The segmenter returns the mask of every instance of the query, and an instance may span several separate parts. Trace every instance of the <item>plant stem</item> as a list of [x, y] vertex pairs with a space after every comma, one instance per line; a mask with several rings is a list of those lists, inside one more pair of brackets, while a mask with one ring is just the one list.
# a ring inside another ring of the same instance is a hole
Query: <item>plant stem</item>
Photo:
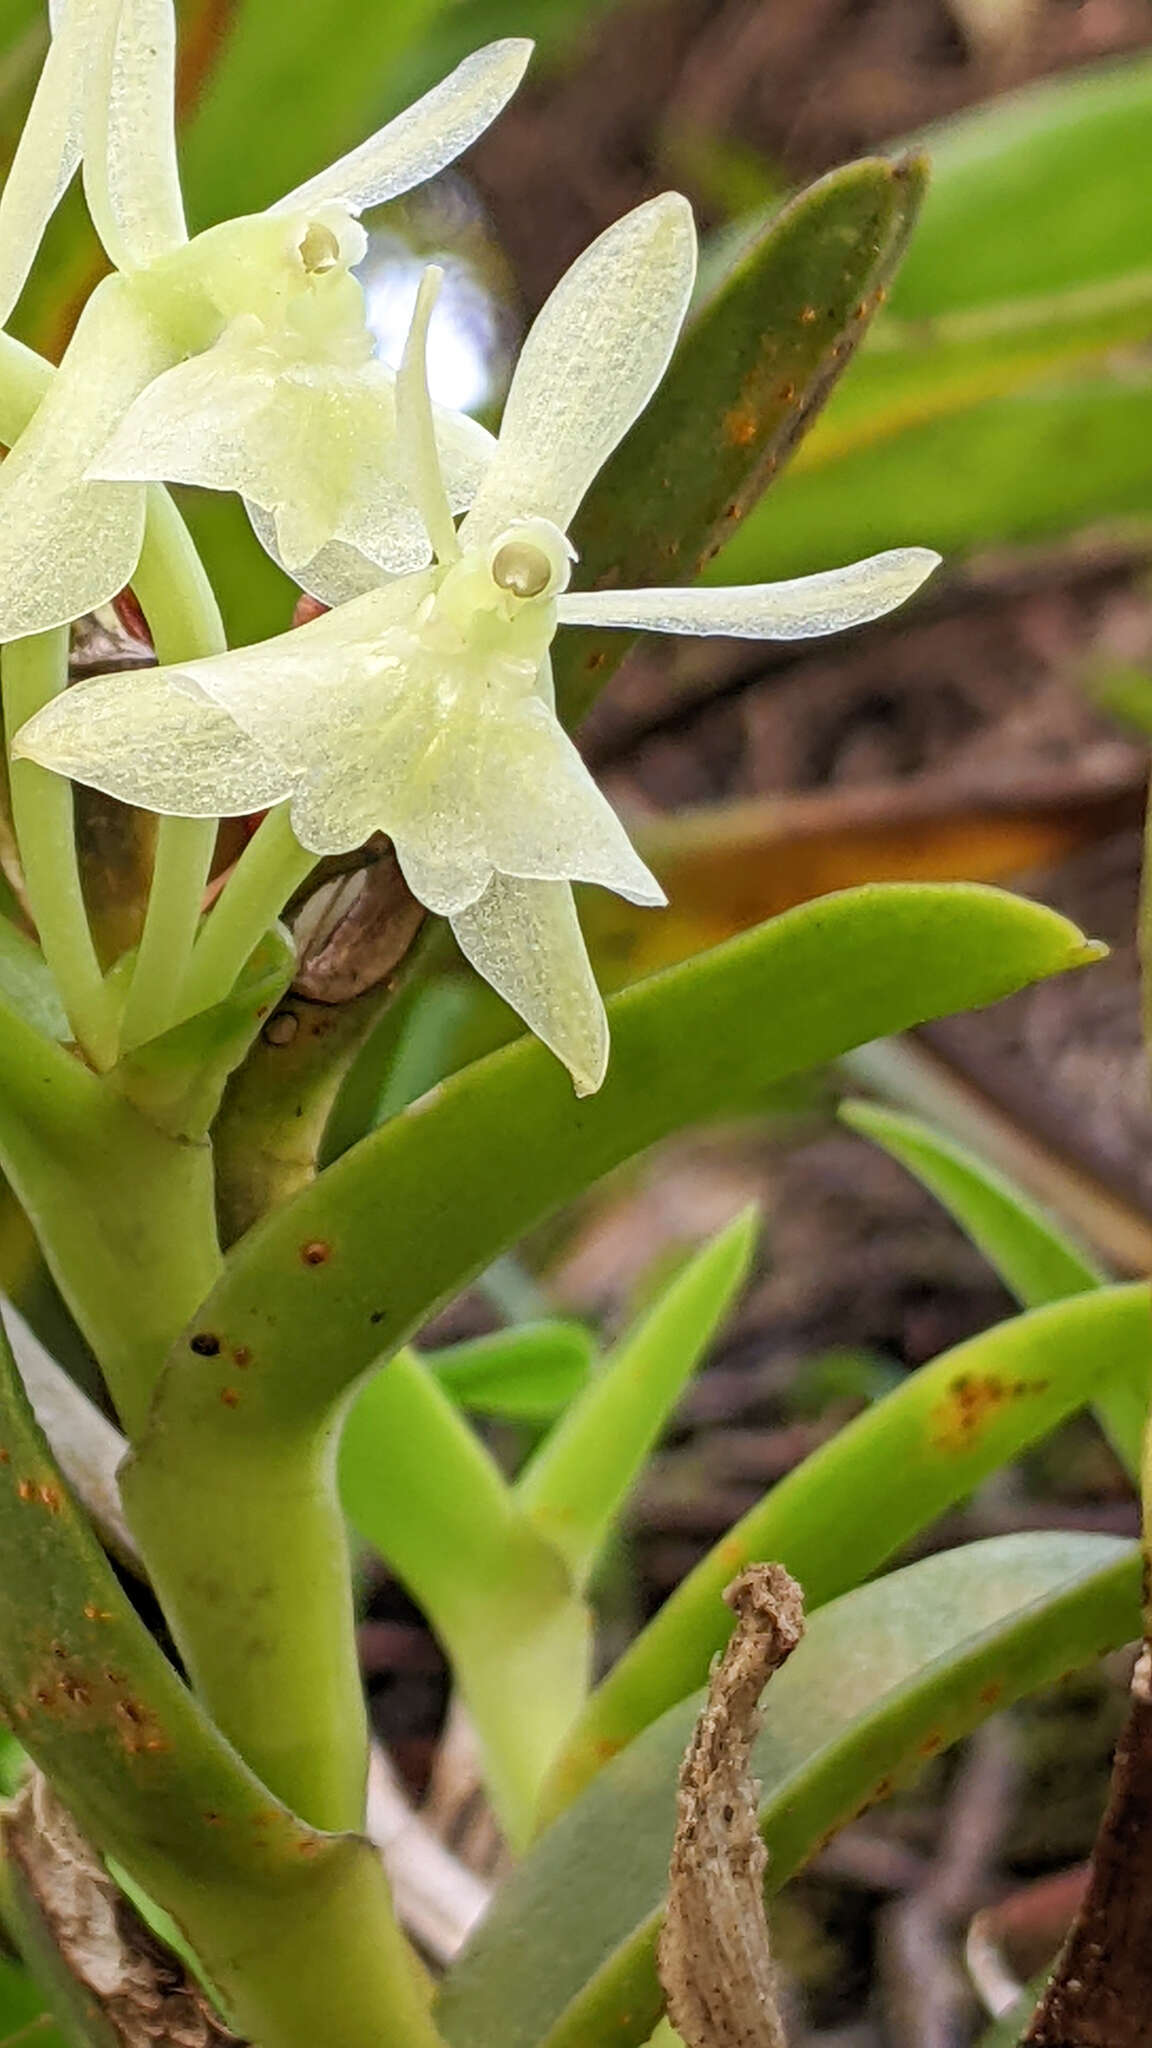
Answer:
[[[76, 1038], [97, 1070], [111, 1067], [116, 1055], [118, 1017], [114, 996], [106, 986], [92, 936], [81, 886], [75, 841], [73, 795], [69, 782], [30, 761], [11, 760], [9, 766], [13, 820], [29, 901], [43, 950]], [[34, 713], [66, 687], [69, 631], [63, 627], [10, 643], [2, 653], [7, 744]]]
[[[191, 960], [217, 829], [215, 820], [166, 817], [160, 820], [147, 913], [123, 1020], [122, 1043], [126, 1051], [165, 1030], [181, 1011], [181, 996]], [[169, 664], [218, 653], [227, 643], [216, 598], [185, 524], [165, 492], [150, 492], [145, 542], [132, 586], [148, 621], [159, 662]]]
[[180, 1004], [181, 1015], [194, 1015], [228, 994], [257, 944], [277, 918], [293, 892], [316, 864], [317, 856], [302, 848], [292, 832], [287, 805], [268, 813], [238, 861], [196, 943]]

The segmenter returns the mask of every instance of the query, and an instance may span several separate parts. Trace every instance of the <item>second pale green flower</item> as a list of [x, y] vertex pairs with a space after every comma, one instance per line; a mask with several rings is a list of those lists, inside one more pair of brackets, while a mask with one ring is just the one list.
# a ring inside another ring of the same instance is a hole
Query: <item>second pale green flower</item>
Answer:
[[721, 589], [567, 592], [573, 554], [565, 532], [594, 475], [646, 404], [667, 365], [692, 291], [697, 246], [688, 202], [672, 193], [639, 208], [594, 242], [559, 285], [530, 332], [514, 376], [493, 461], [458, 532], [442, 482], [424, 369], [424, 338], [434, 289], [426, 279], [397, 388], [398, 457], [436, 553], [436, 566], [361, 595], [297, 632], [186, 667], [102, 678], [67, 691], [18, 735], [15, 752], [150, 810], [185, 815], [236, 814], [287, 801], [296, 837], [318, 855], [349, 851], [376, 829], [388, 833], [414, 895], [450, 921], [467, 957], [568, 1066], [582, 1094], [601, 1085], [608, 1055], [607, 1022], [576, 919], [571, 883], [599, 883], [641, 904], [664, 898], [558, 722], [552, 706], [549, 646], [563, 624], [780, 639], [827, 633], [877, 617], [909, 597], [938, 561], [927, 549], [899, 549], [846, 568], [774, 585]]

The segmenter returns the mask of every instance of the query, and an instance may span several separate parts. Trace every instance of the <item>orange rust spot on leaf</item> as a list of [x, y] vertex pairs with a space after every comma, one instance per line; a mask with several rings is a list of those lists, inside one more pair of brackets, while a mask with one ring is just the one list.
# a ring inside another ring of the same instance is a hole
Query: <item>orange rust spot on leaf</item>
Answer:
[[239, 1405], [240, 1397], [238, 1390], [232, 1387], [224, 1387], [220, 1393], [220, 1400], [223, 1405], [233, 1409]]
[[105, 1622], [111, 1621], [114, 1617], [111, 1611], [101, 1609], [93, 1603], [87, 1603], [83, 1610], [85, 1618], [91, 1621]]
[[0, 1447], [0, 1465], [6, 1465], [10, 1463], [10, 1453], [7, 1448]]
[[59, 1491], [56, 1487], [49, 1485], [44, 1485], [39, 1488], [39, 1499], [51, 1514], [55, 1515], [60, 1513], [62, 1505], [62, 1499]]
[[245, 1345], [239, 1345], [234, 1348], [232, 1355], [235, 1363], [240, 1369], [245, 1369], [251, 1364], [252, 1354], [250, 1348]]
[[818, 316], [817, 308], [813, 306], [806, 306], [801, 309], [799, 316], [801, 323], [806, 324], [811, 324], [815, 322]]
[[1004, 1690], [1003, 1682], [994, 1680], [986, 1683], [980, 1689], [978, 1697], [981, 1704], [989, 1707], [995, 1705], [1002, 1697]]
[[926, 1757], [935, 1756], [944, 1746], [944, 1734], [939, 1731], [934, 1731], [924, 1738], [918, 1746], [920, 1754]]
[[961, 1374], [954, 1380], [933, 1412], [933, 1442], [942, 1450], [962, 1452], [973, 1447], [988, 1422], [1008, 1403], [1044, 1393], [1050, 1384], [1047, 1379], [1007, 1381], [994, 1374]]
[[723, 439], [729, 447], [747, 447], [756, 439], [760, 426], [758, 415], [752, 407], [747, 405], [737, 405], [724, 415], [722, 426]]
[[322, 1265], [328, 1262], [332, 1255], [332, 1247], [327, 1241], [315, 1240], [307, 1243], [301, 1247], [300, 1255], [304, 1264], [314, 1267]]
[[35, 1483], [28, 1479], [22, 1479], [18, 1485], [17, 1491], [21, 1502], [31, 1503], [37, 1496], [37, 1489]]
[[891, 1796], [894, 1790], [894, 1780], [888, 1775], [879, 1780], [873, 1790], [872, 1796], [874, 1801], [878, 1802], [886, 1800]]

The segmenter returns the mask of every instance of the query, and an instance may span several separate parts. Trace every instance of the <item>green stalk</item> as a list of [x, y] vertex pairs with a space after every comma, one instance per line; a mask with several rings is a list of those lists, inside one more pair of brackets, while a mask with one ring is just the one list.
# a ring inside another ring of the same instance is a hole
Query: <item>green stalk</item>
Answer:
[[[123, 1020], [122, 1045], [127, 1051], [166, 1030], [182, 1012], [181, 997], [192, 955], [217, 832], [216, 820], [167, 817], [160, 820], [147, 913]], [[170, 665], [223, 651], [227, 640], [216, 598], [187, 528], [167, 494], [157, 489], [150, 493], [145, 541], [132, 586], [147, 620], [159, 662]]]
[[[85, 1835], [177, 1921], [240, 2032], [269, 2048], [441, 2048], [411, 1952], [397, 1927], [380, 1859], [362, 1838], [316, 1834], [272, 1797], [226, 1742], [137, 1616], [61, 1476], [36, 1422], [7, 1344], [0, 1331], [0, 1414], [6, 1458], [0, 1465], [0, 1542], [7, 1567], [0, 1579], [0, 1696], [24, 1747], [53, 1783]], [[70, 1060], [82, 1083], [100, 1085]]]
[[280, 914], [292, 894], [316, 864], [317, 856], [301, 847], [292, 830], [286, 804], [267, 814], [236, 864], [196, 943], [180, 1006], [182, 1015], [193, 1015], [221, 999], [231, 990], [257, 944]]
[[[111, 1067], [116, 1057], [118, 1033], [117, 1004], [105, 982], [93, 940], [81, 886], [75, 839], [73, 793], [68, 781], [28, 760], [10, 760], [9, 767], [13, 821], [29, 902], [46, 958], [77, 1041], [98, 1071]], [[9, 750], [16, 732], [67, 685], [69, 630], [63, 627], [10, 643], [3, 651], [5, 721]]]

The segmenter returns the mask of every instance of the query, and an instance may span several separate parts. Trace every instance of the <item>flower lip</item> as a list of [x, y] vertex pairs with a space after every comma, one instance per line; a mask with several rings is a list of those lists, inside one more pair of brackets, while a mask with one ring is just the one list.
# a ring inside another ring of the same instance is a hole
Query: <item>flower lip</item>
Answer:
[[499, 534], [488, 551], [488, 567], [493, 581], [499, 589], [521, 601], [553, 599], [566, 589], [576, 555], [570, 541], [552, 522], [544, 519], [526, 519], [513, 524]]

